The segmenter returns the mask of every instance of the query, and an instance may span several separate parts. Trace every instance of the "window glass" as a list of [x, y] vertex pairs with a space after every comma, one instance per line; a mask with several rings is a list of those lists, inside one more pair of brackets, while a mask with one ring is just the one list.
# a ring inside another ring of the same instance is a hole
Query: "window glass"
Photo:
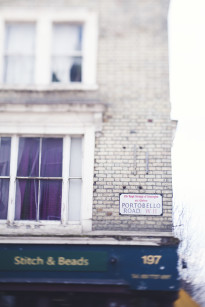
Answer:
[[81, 207], [81, 202], [82, 176], [82, 139], [80, 138], [71, 138], [71, 142], [70, 161], [70, 170], [69, 191], [69, 202], [68, 213], [68, 217], [70, 221], [79, 221], [81, 217], [80, 215]]
[[52, 49], [54, 54], [59, 55], [63, 55], [67, 54], [67, 56], [70, 52], [77, 51], [81, 51], [82, 47], [82, 27], [81, 25], [77, 25], [62, 23], [54, 23], [53, 26], [53, 42]]
[[62, 154], [63, 142], [62, 138], [43, 138], [42, 141], [41, 165], [41, 177], [62, 177]]
[[17, 172], [17, 176], [38, 177], [39, 175], [39, 158], [40, 142], [40, 138], [20, 138], [19, 141], [18, 165]]
[[9, 179], [0, 179], [0, 220], [3, 219], [7, 219], [8, 203], [9, 187]]
[[34, 64], [35, 42], [35, 23], [7, 23], [6, 26], [5, 40], [5, 44], [4, 55], [5, 53], [4, 62], [4, 82], [10, 84], [30, 84], [34, 82]]
[[15, 219], [18, 220], [37, 220], [38, 210], [38, 196], [39, 184], [39, 180], [33, 180], [17, 179], [16, 186], [16, 204]]
[[82, 59], [79, 57], [67, 57], [63, 56], [61, 57], [55, 56], [53, 56], [52, 61], [52, 82], [61, 82], [65, 83], [69, 81], [74, 82], [81, 82], [82, 71]]
[[1, 137], [0, 140], [0, 176], [9, 176], [10, 170], [10, 152], [11, 142], [11, 138], [7, 137]]
[[[10, 175], [10, 156], [11, 142], [11, 138], [7, 137], [1, 137], [0, 140], [0, 176], [8, 176]], [[9, 178], [2, 178], [0, 177], [0, 219], [5, 219], [7, 218], [8, 206], [9, 186]]]
[[52, 61], [51, 78], [52, 82], [61, 82], [65, 83], [70, 82], [81, 82], [82, 70], [82, 25], [74, 25], [63, 23], [54, 23], [53, 26], [52, 54]]
[[[7, 137], [0, 137], [0, 220], [7, 219], [8, 210], [9, 190], [10, 181], [12, 182], [11, 186], [14, 186], [15, 179], [15, 220], [26, 220], [31, 221], [50, 220], [57, 221], [61, 220], [62, 190], [68, 191], [66, 203], [68, 200], [68, 221], [81, 221], [82, 169], [82, 137], [71, 137], [69, 143], [69, 138], [64, 138], [68, 141], [64, 142], [62, 138], [19, 137], [18, 142], [18, 148], [15, 148], [17, 157], [16, 176], [10, 176], [10, 162], [11, 138]], [[11, 154], [15, 158], [14, 149]], [[63, 173], [63, 165], [67, 166]], [[63, 150], [67, 157], [63, 157]], [[69, 166], [66, 159], [70, 159]]]
[[70, 177], [81, 177], [82, 175], [82, 138], [77, 138], [77, 137], [75, 138], [71, 138], [71, 142], [70, 159]]
[[61, 207], [62, 187], [62, 181], [60, 180], [41, 180], [40, 185], [40, 213], [39, 219], [42, 220], [60, 220], [61, 218]]
[[[60, 220], [61, 216], [62, 179], [54, 180], [55, 177], [62, 177], [62, 150], [63, 142], [62, 138], [20, 138], [19, 143], [19, 149], [18, 162], [17, 177], [16, 200], [16, 207], [15, 220]], [[37, 177], [38, 178], [29, 178], [28, 177]], [[27, 177], [25, 179], [21, 177]]]
[[81, 192], [82, 180], [78, 179], [70, 179], [69, 186], [69, 202], [68, 213], [68, 217], [69, 221], [80, 221], [81, 217]]

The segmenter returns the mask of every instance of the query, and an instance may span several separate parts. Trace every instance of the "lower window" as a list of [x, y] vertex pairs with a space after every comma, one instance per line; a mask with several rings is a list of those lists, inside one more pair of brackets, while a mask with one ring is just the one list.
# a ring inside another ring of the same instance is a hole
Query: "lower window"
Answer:
[[15, 137], [0, 137], [0, 219], [3, 220], [12, 218], [17, 221], [21, 220], [40, 221], [81, 221], [81, 201], [82, 179], [82, 144], [83, 140], [81, 136], [77, 137], [72, 137], [68, 136], [62, 137]]

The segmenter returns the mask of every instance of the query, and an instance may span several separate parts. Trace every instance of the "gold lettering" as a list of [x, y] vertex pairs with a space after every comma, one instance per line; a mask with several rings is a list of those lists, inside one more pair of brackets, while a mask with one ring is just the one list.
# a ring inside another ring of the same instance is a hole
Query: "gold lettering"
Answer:
[[53, 257], [47, 257], [47, 259], [46, 264], [50, 266], [53, 265], [55, 265], [55, 261]]
[[37, 265], [37, 259], [31, 259], [31, 264], [33, 265]]
[[21, 264], [20, 261], [20, 257], [18, 256], [17, 255], [14, 259], [14, 264], [17, 265]]
[[143, 264], [153, 265], [154, 264], [158, 264], [160, 260], [162, 257], [161, 255], [145, 255], [141, 257], [143, 261]]
[[64, 257], [64, 261], [65, 263], [63, 264], [70, 266], [68, 265], [72, 265], [72, 261], [74, 260], [70, 259], [65, 259]]
[[75, 266], [85, 266], [89, 265], [89, 261], [88, 259], [84, 259], [84, 257], [82, 257], [79, 259], [67, 259], [63, 257], [58, 257], [58, 265]]
[[138, 279], [139, 278], [139, 274], [131, 274], [131, 277], [134, 279]]
[[58, 265], [64, 265], [64, 257], [58, 257]]
[[89, 260], [87, 259], [81, 258], [84, 260], [84, 264], [85, 266], [89, 265]]
[[171, 279], [171, 275], [161, 275], [161, 279]]
[[43, 259], [39, 257], [35, 258], [25, 257], [16, 256], [14, 259], [14, 264], [17, 265], [35, 265], [33, 266], [40, 265], [44, 265], [44, 261]]
[[142, 274], [141, 277], [143, 279], [148, 279], [149, 277], [150, 276], [146, 274]]
[[84, 265], [84, 260], [86, 260], [88, 259], [84, 259], [82, 256], [78, 261], [77, 259], [77, 265], [82, 266]]
[[148, 275], [151, 277], [149, 278], [155, 279], [159, 279], [160, 277], [160, 275], [152, 274]]
[[38, 257], [37, 258], [37, 264], [40, 265], [44, 265], [44, 260], [42, 258]]

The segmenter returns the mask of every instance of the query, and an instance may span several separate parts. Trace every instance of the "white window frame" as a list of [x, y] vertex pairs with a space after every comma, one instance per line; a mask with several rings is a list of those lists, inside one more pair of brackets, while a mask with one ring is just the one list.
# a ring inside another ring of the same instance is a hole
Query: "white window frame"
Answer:
[[[7, 178], [10, 179], [9, 191], [8, 210], [7, 219], [10, 223], [21, 222], [26, 224], [30, 222], [37, 224], [42, 222], [48, 224], [54, 223], [54, 225], [61, 224], [65, 225], [74, 224], [80, 224], [81, 220], [81, 216], [79, 221], [70, 221], [68, 213], [69, 199], [69, 184], [72, 177], [69, 175], [70, 159], [71, 139], [74, 137], [81, 138], [82, 142], [82, 149], [84, 148], [83, 139], [83, 135], [60, 135], [54, 136], [58, 138], [62, 138], [63, 142], [63, 148], [62, 171], [62, 175], [61, 179], [57, 178], [62, 181], [62, 188], [61, 213], [61, 217], [60, 221], [44, 220], [32, 221], [34, 220], [15, 220], [16, 200], [16, 183], [17, 179], [21, 178], [21, 179], [25, 178], [25, 180], [29, 180], [28, 177], [21, 177], [17, 176], [17, 165], [19, 149], [19, 141], [21, 137], [40, 137], [42, 140], [44, 137], [37, 135], [11, 135], [11, 142], [10, 165], [10, 176]], [[81, 179], [83, 184], [84, 179], [82, 175], [78, 178]], [[45, 137], [55, 137], [52, 135], [48, 135]], [[83, 164], [83, 151], [82, 153], [82, 166]], [[4, 220], [0, 220], [1, 223]]]
[[[84, 9], [62, 9], [58, 8], [54, 10], [50, 8], [43, 9], [43, 8], [30, 8], [25, 9], [13, 8], [2, 8], [0, 12], [0, 41], [2, 42], [0, 45], [0, 88], [7, 89], [25, 89], [46, 90], [85, 89], [91, 90], [97, 88], [96, 81], [97, 51], [97, 14], [92, 11]], [[4, 84], [3, 82], [4, 62], [4, 57], [5, 25], [10, 22], [34, 22], [36, 25], [36, 35], [35, 66], [34, 84], [25, 86]], [[71, 82], [67, 84], [53, 83], [52, 84], [50, 75], [51, 71], [51, 60], [52, 52], [51, 48], [52, 44], [52, 23], [62, 23], [80, 24], [79, 23], [83, 25], [83, 33], [82, 52], [83, 56], [82, 77], [82, 82]]]
[[[17, 163], [17, 154], [15, 154], [15, 158], [11, 160], [11, 172], [10, 174], [12, 182], [9, 197], [10, 206], [7, 220], [0, 220], [0, 230], [1, 234], [10, 235], [14, 234], [33, 235], [58, 235], [79, 234], [92, 231], [92, 215], [93, 193], [94, 152], [95, 144], [95, 132], [99, 130], [100, 126], [102, 112], [97, 111], [97, 113], [81, 112], [68, 112], [69, 106], [63, 105], [45, 105], [41, 106], [35, 105], [29, 107], [25, 105], [7, 105], [4, 112], [0, 112], [0, 136], [14, 136], [12, 143], [13, 151], [17, 148], [18, 137], [22, 136], [57, 137], [64, 137], [69, 139], [69, 136], [83, 136], [83, 150], [82, 173], [83, 182], [82, 187], [81, 216], [81, 222], [69, 221], [63, 218], [61, 222], [57, 221], [30, 221], [14, 220], [15, 196], [15, 182]], [[66, 210], [67, 204], [63, 203], [62, 210]], [[63, 193], [68, 193], [65, 189]], [[65, 212], [62, 216], [66, 216]]]

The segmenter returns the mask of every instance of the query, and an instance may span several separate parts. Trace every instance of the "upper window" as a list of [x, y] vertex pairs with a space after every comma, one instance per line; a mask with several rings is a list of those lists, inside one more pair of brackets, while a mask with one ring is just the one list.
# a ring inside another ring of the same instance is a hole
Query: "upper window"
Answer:
[[0, 62], [0, 76], [2, 85], [11, 86], [55, 86], [55, 87], [77, 86], [77, 88], [84, 86], [91, 87], [95, 86], [96, 80], [96, 60], [97, 22], [95, 14], [86, 11], [74, 12], [70, 11], [58, 12], [47, 10], [41, 12], [41, 9], [34, 11], [29, 10], [21, 11], [17, 9], [15, 15], [8, 9], [0, 12], [0, 40], [2, 44], [0, 48], [1, 57]]
[[[56, 138], [48, 137], [44, 138], [36, 137], [22, 137], [18, 138], [14, 137], [0, 137], [0, 220], [7, 220], [9, 212], [13, 215], [15, 221], [23, 220], [32, 221], [77, 221], [81, 221], [81, 201], [82, 179], [82, 137], [67, 137], [61, 138]], [[14, 206], [11, 199], [15, 199]], [[11, 144], [13, 149], [11, 150]]]
[[52, 51], [51, 77], [51, 82], [60, 82], [64, 83], [73, 82], [82, 82], [82, 63], [83, 59], [82, 46], [82, 39], [83, 29], [82, 25], [78, 25], [62, 24], [54, 23], [53, 26]]
[[4, 57], [4, 66], [3, 79], [4, 83], [9, 84], [31, 84], [34, 82], [35, 62], [35, 24], [29, 23], [6, 23], [5, 28], [5, 34]]

